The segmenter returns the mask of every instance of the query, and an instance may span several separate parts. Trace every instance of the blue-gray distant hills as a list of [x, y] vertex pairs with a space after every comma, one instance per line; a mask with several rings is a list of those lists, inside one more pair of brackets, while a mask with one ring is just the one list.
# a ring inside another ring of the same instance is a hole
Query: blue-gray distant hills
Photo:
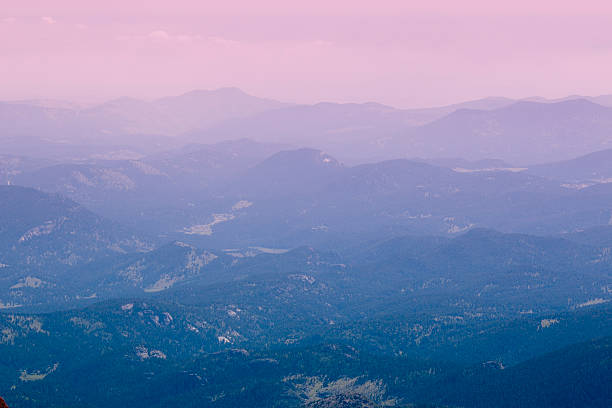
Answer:
[[257, 141], [323, 149], [345, 161], [355, 162], [412, 157], [432, 158], [455, 157], [472, 160], [501, 159], [520, 166], [567, 159], [611, 147], [612, 111], [610, 97], [570, 97], [553, 101], [535, 98], [518, 102], [507, 98], [488, 98], [440, 107], [416, 109], [399, 109], [375, 103], [356, 104], [322, 103], [311, 105], [289, 104], [249, 95], [236, 88], [224, 88], [211, 91], [195, 91], [151, 101], [123, 98], [88, 107], [71, 104], [50, 104], [44, 101], [0, 102], [0, 132], [7, 153], [24, 154], [43, 150], [62, 152], [73, 157], [85, 153], [110, 156], [148, 154], [186, 143], [210, 143], [233, 139], [249, 138]]
[[[606, 171], [606, 160], [577, 159], [579, 172], [564, 164], [543, 165], [520, 169], [499, 160], [468, 161], [455, 159], [424, 161], [400, 159], [357, 165], [344, 164], [333, 156], [318, 149], [285, 149], [283, 145], [255, 143], [249, 139], [210, 145], [193, 145], [133, 160], [98, 160], [50, 165], [14, 158], [12, 170], [5, 176], [13, 183], [63, 195], [112, 220], [169, 240], [179, 240], [201, 245], [218, 247], [235, 245], [284, 247], [358, 241], [375, 237], [412, 233], [455, 235], [473, 228], [492, 228], [507, 232], [546, 234], [568, 233], [599, 226], [608, 226], [612, 219], [612, 183], [605, 182], [612, 174]], [[596, 168], [601, 176], [584, 178]]]
[[117, 407], [395, 408], [607, 408], [612, 406], [612, 152], [612, 102], [609, 97], [516, 100], [489, 98], [430, 109], [398, 109], [374, 103], [295, 105], [254, 97], [232, 87], [149, 101], [124, 98], [89, 107], [51, 101], [25, 101], [0, 104], [0, 395], [13, 408]]
[[393, 138], [391, 144], [394, 148], [415, 156], [432, 157], [460, 157], [468, 159], [497, 158], [521, 165], [572, 158], [578, 155], [612, 147], [612, 109], [581, 99], [554, 103], [519, 102], [493, 111], [459, 110], [443, 118], [400, 136]]
[[[197, 90], [176, 96], [147, 101], [125, 97], [92, 106], [83, 106], [68, 104], [50, 104], [46, 101], [32, 101], [0, 102], [0, 139], [12, 153], [23, 153], [35, 151], [40, 155], [48, 155], [49, 151], [60, 150], [75, 157], [75, 147], [94, 155], [107, 150], [133, 149], [137, 152], [151, 152], [158, 146], [168, 147], [176, 144], [171, 137], [193, 129], [207, 127], [222, 121], [256, 114], [267, 110], [281, 108], [288, 104], [249, 95], [236, 88], [223, 88], [211, 91]], [[45, 145], [45, 154], [35, 145]], [[68, 149], [67, 144], [77, 145]]]
[[595, 152], [579, 157], [557, 162], [529, 166], [528, 172], [532, 174], [573, 183], [585, 183], [585, 186], [591, 183], [609, 182], [612, 181], [612, 148]]
[[400, 110], [376, 104], [319, 104], [311, 106], [297, 106], [267, 111], [259, 114], [217, 124], [207, 129], [191, 132], [186, 135], [190, 140], [219, 140], [249, 136], [257, 140], [321, 148], [341, 158], [351, 161], [407, 157], [439, 158], [444, 157], [459, 157], [470, 160], [497, 158], [522, 166], [529, 164], [566, 159], [612, 146], [612, 108], [583, 99], [572, 99], [555, 102], [510, 101], [493, 99], [477, 104], [418, 110]]

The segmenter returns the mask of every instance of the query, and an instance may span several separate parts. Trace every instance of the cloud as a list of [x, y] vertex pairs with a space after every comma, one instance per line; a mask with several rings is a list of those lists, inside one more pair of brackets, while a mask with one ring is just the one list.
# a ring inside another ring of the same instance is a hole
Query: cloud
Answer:
[[8, 24], [12, 24], [16, 22], [18, 20], [14, 17], [6, 17], [2, 19], [2, 22]]
[[53, 18], [48, 16], [43, 16], [42, 18], [41, 16], [41, 21], [47, 24], [55, 24], [56, 22], [57, 21]]
[[88, 26], [84, 24], [80, 23], [79, 23], [75, 25], [76, 28], [80, 30], [83, 30], [88, 28]]

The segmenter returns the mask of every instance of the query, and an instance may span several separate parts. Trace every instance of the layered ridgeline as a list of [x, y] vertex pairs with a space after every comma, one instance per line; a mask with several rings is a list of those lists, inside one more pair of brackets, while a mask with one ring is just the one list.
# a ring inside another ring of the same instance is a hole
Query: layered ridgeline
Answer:
[[532, 99], [518, 101], [506, 98], [488, 98], [446, 106], [421, 109], [399, 109], [374, 103], [356, 104], [319, 103], [312, 105], [288, 104], [249, 95], [234, 87], [208, 91], [193, 91], [182, 95], [146, 101], [129, 98], [122, 98], [91, 106], [43, 101], [17, 101], [0, 103], [1, 138], [6, 151], [18, 155], [30, 154], [39, 157], [83, 158], [88, 157], [136, 158], [174, 146], [189, 143], [210, 143], [247, 137], [260, 141], [323, 149], [339, 157], [344, 161], [356, 162], [412, 157], [436, 158], [445, 157], [460, 157], [471, 160], [497, 158], [524, 166], [543, 162], [563, 160], [610, 147], [610, 132], [612, 128], [612, 110], [609, 96], [592, 98], [576, 96], [557, 100]]
[[[514, 400], [527, 407], [606, 406], [610, 398], [605, 379], [610, 377], [609, 338], [612, 334], [610, 241], [600, 229], [555, 237], [538, 237], [476, 229], [454, 238], [407, 236], [364, 243], [339, 251], [321, 251], [304, 247], [288, 250], [259, 247], [204, 250], [178, 241], [149, 249], [125, 230], [67, 199], [26, 188], [3, 186], [2, 256], [14, 264], [3, 263], [4, 313], [0, 315], [0, 391], [13, 406], [44, 407], [128, 405], [133, 406], [312, 406], [407, 406], [426, 403], [435, 406], [515, 406]], [[96, 300], [103, 302], [81, 309], [41, 314], [33, 310], [65, 309], [76, 304], [87, 305]], [[575, 383], [580, 378], [581, 392], [558, 389], [556, 384]], [[286, 189], [282, 177], [264, 193]], [[270, 177], [265, 164], [249, 177]], [[337, 169], [344, 168], [325, 156], [322, 161]], [[312, 173], [301, 179], [304, 186], [318, 174]]]
[[[67, 196], [106, 217], [165, 239], [182, 241], [209, 248], [225, 248], [255, 246], [288, 248], [303, 245], [353, 245], [356, 241], [408, 234], [434, 234], [453, 235], [477, 227], [532, 234], [559, 234], [610, 224], [612, 217], [612, 185], [593, 178], [571, 181], [568, 176], [570, 170], [541, 174], [543, 166], [520, 170], [500, 161], [469, 162], [457, 160], [438, 160], [433, 163], [402, 159], [348, 167], [329, 154], [313, 149], [283, 150], [281, 146], [261, 144], [243, 140], [230, 143], [192, 146], [134, 161], [100, 161], [76, 164], [63, 164], [22, 172], [12, 177], [12, 182]], [[609, 173], [602, 167], [598, 174], [603, 178]], [[590, 171], [586, 169], [581, 173], [575, 172], [576, 178]]]
[[594, 301], [606, 302], [610, 295], [610, 251], [612, 236], [609, 227], [554, 237], [539, 237], [517, 234], [505, 234], [483, 229], [473, 229], [455, 238], [407, 236], [389, 240], [373, 241], [373, 234], [367, 242], [344, 248], [338, 252], [301, 247], [294, 249], [253, 246], [241, 248], [202, 248], [178, 240], [152, 248], [152, 242], [125, 232], [124, 228], [97, 216], [68, 200], [20, 187], [3, 187], [6, 197], [26, 196], [28, 205], [10, 206], [6, 199], [0, 253], [3, 274], [0, 296], [4, 308], [29, 307], [63, 307], [96, 299], [123, 296], [146, 296], [160, 292], [184, 291], [177, 297], [183, 302], [193, 298], [193, 303], [200, 303], [198, 288], [214, 285], [229, 285], [238, 293], [255, 291], [249, 297], [270, 297], [259, 285], [250, 290], [246, 279], [270, 277], [274, 282], [303, 282], [322, 291], [316, 299], [303, 302], [313, 305], [323, 301], [345, 311], [349, 318], [373, 301], [372, 309], [396, 310], [441, 310], [459, 303], [461, 311], [499, 315], [572, 308]]
[[223, 122], [189, 135], [191, 140], [219, 140], [243, 137], [247, 134], [259, 141], [277, 142], [321, 148], [348, 161], [366, 161], [412, 157], [436, 158], [445, 157], [459, 157], [472, 160], [497, 158], [524, 166], [542, 162], [562, 160], [611, 147], [612, 111], [608, 100], [576, 97], [560, 101], [515, 101], [504, 99], [491, 99], [439, 109], [419, 110], [399, 110], [377, 104], [319, 104], [312, 106], [298, 106], [268, 111], [248, 117]]
[[464, 109], [456, 111], [443, 118], [413, 130], [407, 135], [394, 138], [390, 143], [393, 148], [413, 155], [425, 157], [459, 157], [472, 160], [492, 157], [523, 165], [566, 159], [611, 147], [610, 129], [612, 125], [612, 108], [594, 103], [583, 98], [552, 103], [542, 103], [522, 101], [494, 110], [488, 111]]
[[[44, 100], [9, 101], [0, 103], [1, 138], [5, 148], [13, 153], [80, 158], [89, 156], [132, 157], [184, 143], [208, 143], [248, 136], [264, 142], [289, 143], [310, 146], [329, 140], [338, 148], [341, 142], [361, 140], [367, 145], [381, 137], [402, 133], [407, 129], [433, 121], [461, 108], [492, 109], [510, 104], [512, 100], [505, 98], [489, 98], [436, 108], [404, 110], [373, 103], [361, 104], [346, 104], [324, 103], [312, 105], [294, 105], [249, 95], [236, 88], [223, 88], [211, 91], [197, 90], [180, 95], [148, 101], [125, 97], [92, 106]], [[363, 142], [359, 156], [363, 157]]]
[[[112, 404], [135, 406], [279, 406], [409, 406], [414, 403], [435, 406], [516, 406], [516, 400], [526, 407], [605, 406], [610, 398], [605, 379], [610, 377], [609, 338], [612, 334], [609, 251], [581, 235], [564, 238], [539, 237], [475, 230], [455, 238], [409, 236], [362, 245], [338, 253], [299, 248], [288, 252], [261, 248], [206, 251], [176, 242], [149, 252], [102, 258], [72, 269], [67, 281], [107, 297], [132, 296], [99, 303], [83, 309], [50, 313], [18, 313], [16, 308], [0, 316], [0, 390], [14, 406], [104, 406]], [[559, 390], [557, 384], [572, 384], [579, 379], [580, 391]]]
[[[76, 104], [59, 104], [52, 101], [9, 101], [0, 103], [0, 119], [3, 141], [8, 148], [29, 152], [25, 147], [34, 147], [33, 152], [42, 153], [51, 146], [50, 152], [58, 152], [69, 153], [70, 149], [62, 149], [58, 144], [70, 143], [81, 147], [82, 151], [92, 154], [100, 150], [104, 151], [110, 147], [127, 147], [134, 152], [152, 150], [151, 142], [169, 146], [168, 138], [193, 129], [202, 128], [230, 119], [235, 119], [274, 109], [282, 108], [288, 104], [267, 99], [254, 97], [234, 88], [224, 88], [210, 91], [198, 90], [176, 96], [163, 98], [152, 101], [145, 101], [132, 98], [121, 98], [92, 106], [83, 106]], [[36, 148], [35, 143], [45, 141], [42, 148]]]
[[[605, 99], [522, 102], [493, 98], [465, 105], [410, 112], [373, 104], [286, 105], [247, 96], [234, 89], [147, 102], [124, 99], [91, 108], [23, 103], [0, 106], [0, 113], [32, 120], [5, 121], [0, 169], [0, 191], [0, 393], [12, 407], [150, 406], [273, 407], [608, 407], [612, 401], [610, 343], [612, 335], [612, 188], [607, 143], [609, 120]], [[105, 137], [104, 146], [77, 145], [80, 131]], [[367, 164], [346, 164], [342, 161], [366, 157]], [[516, 156], [529, 143], [531, 155]], [[339, 156], [309, 147], [319, 144]], [[231, 136], [240, 140], [209, 144]], [[338, 148], [352, 139], [351, 150]], [[43, 127], [50, 137], [40, 142]]]
[[247, 169], [282, 149], [282, 145], [262, 144], [244, 139], [210, 145], [194, 144], [148, 156], [139, 160], [96, 160], [61, 162], [49, 166], [25, 167], [34, 159], [15, 158], [6, 164], [14, 163], [11, 172], [7, 169], [6, 177], [11, 184], [30, 186], [47, 192], [58, 193], [71, 198], [98, 213], [127, 224], [131, 224], [142, 230], [152, 230], [156, 233], [166, 234], [184, 226], [185, 221], [195, 217], [201, 218], [201, 213], [208, 215], [222, 207], [215, 196], [218, 189], [238, 174], [243, 174]]

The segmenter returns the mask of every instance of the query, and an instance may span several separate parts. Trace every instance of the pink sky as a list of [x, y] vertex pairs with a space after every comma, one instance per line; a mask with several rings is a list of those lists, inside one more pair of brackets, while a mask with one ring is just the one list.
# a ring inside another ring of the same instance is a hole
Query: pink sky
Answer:
[[127, 95], [148, 98], [181, 93], [189, 90], [236, 86], [256, 95], [297, 102], [334, 101], [376, 101], [400, 107], [432, 106], [493, 95], [523, 97], [535, 95], [558, 97], [573, 94], [599, 95], [612, 92], [612, 1], [521, 1], [503, 2], [467, 0], [461, 1], [271, 1], [157, 1], [7, 0], [0, 10], [0, 100], [38, 98], [98, 100]]

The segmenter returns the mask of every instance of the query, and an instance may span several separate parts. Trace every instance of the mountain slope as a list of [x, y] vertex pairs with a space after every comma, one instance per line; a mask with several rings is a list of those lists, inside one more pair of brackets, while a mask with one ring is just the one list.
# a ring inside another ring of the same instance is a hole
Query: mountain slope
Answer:
[[510, 104], [511, 100], [492, 98], [474, 101], [441, 107], [418, 109], [398, 109], [375, 103], [354, 104], [320, 103], [313, 105], [298, 105], [267, 111], [250, 117], [223, 122], [206, 129], [188, 133], [187, 137], [194, 141], [205, 141], [231, 139], [247, 137], [260, 141], [289, 144], [305, 147], [323, 149], [345, 160], [361, 162], [377, 159], [390, 158], [380, 150], [386, 140], [396, 135], [404, 133], [410, 128], [430, 122], [463, 107], [476, 107], [482, 109], [490, 109]]
[[438, 395], [437, 402], [453, 405], [475, 407], [517, 407], [534, 408], [553, 407], [557, 408], [570, 407], [608, 407], [612, 402], [612, 389], [609, 382], [612, 377], [612, 337], [607, 337], [597, 340], [573, 345], [558, 351], [535, 358], [513, 367], [501, 370], [497, 367], [483, 367], [465, 371], [458, 376], [451, 377], [435, 385], [433, 392]]
[[25, 260], [30, 265], [45, 261], [47, 262], [73, 264], [89, 260], [102, 254], [123, 252], [142, 248], [144, 244], [139, 242], [135, 237], [118, 226], [90, 212], [76, 203], [60, 196], [46, 194], [32, 189], [14, 186], [0, 186], [0, 250], [9, 262], [21, 263]]
[[[123, 300], [90, 307], [84, 310], [41, 315], [0, 315], [0, 324], [5, 335], [0, 343], [0, 391], [16, 403], [31, 407], [104, 406], [110, 404], [128, 404], [133, 407], [168, 406], [200, 407], [204, 400], [208, 406], [226, 408], [240, 406], [289, 408], [351, 396], [385, 406], [409, 406], [414, 403], [471, 407], [490, 406], [516, 406], [516, 400], [528, 407], [585, 406], [602, 407], [596, 403], [607, 399], [610, 391], [605, 386], [610, 376], [610, 337], [590, 341], [560, 349], [549, 343], [545, 329], [535, 331], [537, 335], [530, 339], [518, 330], [519, 345], [508, 341], [507, 348], [515, 350], [531, 341], [546, 349], [545, 353], [510, 366], [481, 357], [467, 363], [458, 363], [410, 358], [396, 353], [375, 353], [367, 348], [376, 329], [359, 338], [360, 346], [347, 345], [324, 336], [295, 344], [266, 344], [266, 334], [258, 336], [259, 346], [227, 343], [226, 339], [234, 341], [243, 330], [237, 327], [247, 314], [234, 305], [218, 311], [149, 301]], [[446, 333], [447, 340], [461, 347], [466, 334], [458, 336], [452, 329]], [[577, 387], [583, 391], [569, 396], [565, 403], [560, 400]], [[476, 326], [471, 329], [471, 334], [487, 338]], [[567, 327], [568, 334], [580, 327]]]
[[[261, 98], [250, 95], [237, 88], [222, 88], [214, 90], [194, 90], [178, 96], [166, 97], [153, 101], [151, 104], [171, 118], [175, 127], [171, 134], [183, 133], [190, 130], [206, 128], [213, 124], [227, 120], [246, 117], [270, 110], [282, 108], [289, 105], [274, 100]], [[240, 137], [247, 137], [247, 134]]]
[[558, 162], [542, 164], [529, 167], [527, 171], [531, 174], [573, 183], [586, 183], [607, 182], [612, 180], [612, 149], [608, 149], [595, 152], [569, 160]]
[[303, 148], [303, 149], [283, 151], [275, 154], [254, 166], [241, 176], [239, 190], [241, 194], [245, 193], [260, 196], [267, 196], [271, 194], [277, 199], [283, 196], [297, 195], [305, 196], [322, 187], [323, 184], [329, 182], [339, 176], [344, 170], [344, 166], [333, 157], [319, 150]]
[[[46, 194], [32, 189], [14, 186], [0, 186], [0, 269], [2, 273], [0, 280], [0, 308], [14, 307], [25, 304], [44, 302], [51, 302], [47, 291], [62, 298], [78, 279], [73, 279], [64, 274], [72, 268], [96, 260], [125, 253], [150, 249], [151, 245], [147, 240], [137, 236], [114, 223], [95, 215], [76, 203], [60, 196]], [[85, 294], [76, 292], [72, 296]]]
[[521, 165], [568, 159], [580, 154], [584, 154], [609, 147], [612, 142], [612, 109], [584, 100], [577, 99], [554, 103], [518, 102], [509, 106], [490, 111], [468, 110], [459, 110], [441, 119], [394, 138], [389, 147], [400, 149], [406, 155], [430, 158], [441, 157], [460, 157], [471, 160], [494, 157]]
[[276, 101], [254, 97], [234, 88], [222, 88], [210, 91], [199, 90], [172, 97], [167, 97], [150, 102], [131, 98], [121, 98], [90, 107], [67, 106], [57, 107], [38, 104], [0, 102], [0, 129], [3, 139], [30, 137], [38, 137], [55, 142], [88, 143], [104, 144], [105, 143], [143, 145], [160, 142], [170, 144], [172, 143], [158, 135], [175, 136], [190, 130], [204, 128], [227, 119], [245, 117], [268, 110], [280, 108], [288, 105]]

